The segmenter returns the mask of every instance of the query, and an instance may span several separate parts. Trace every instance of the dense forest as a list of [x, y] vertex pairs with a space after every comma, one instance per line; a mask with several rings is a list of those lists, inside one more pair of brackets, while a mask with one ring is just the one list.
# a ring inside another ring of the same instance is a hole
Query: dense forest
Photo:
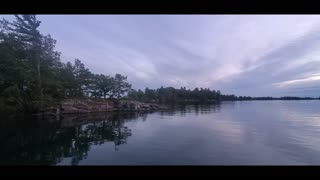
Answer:
[[[61, 53], [55, 50], [56, 40], [49, 35], [44, 35], [38, 30], [41, 23], [34, 15], [15, 15], [15, 20], [11, 22], [2, 18], [0, 22], [0, 111], [5, 112], [19, 111], [28, 112], [36, 112], [67, 98], [125, 99], [130, 99], [151, 102], [158, 102], [162, 103], [166, 102], [187, 101], [209, 101], [232, 100], [243, 100], [276, 99], [269, 97], [255, 98], [230, 95], [224, 95], [218, 90], [211, 90], [207, 88], [196, 88], [192, 90], [181, 87], [179, 90], [172, 87], [162, 87], [157, 89], [133, 90], [127, 80], [127, 76], [116, 74], [114, 76], [107, 74], [98, 74], [92, 73], [78, 58], [71, 62], [63, 63], [60, 58]], [[295, 97], [285, 97], [282, 99], [302, 99]]]

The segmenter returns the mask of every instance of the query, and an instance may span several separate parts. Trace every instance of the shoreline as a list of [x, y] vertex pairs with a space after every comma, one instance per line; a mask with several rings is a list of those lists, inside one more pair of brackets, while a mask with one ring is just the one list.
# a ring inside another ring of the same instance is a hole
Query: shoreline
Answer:
[[[105, 99], [65, 99], [56, 105], [52, 105], [40, 112], [30, 113], [16, 112], [13, 114], [17, 115], [20, 114], [36, 116], [51, 116], [55, 117], [65, 115], [88, 114], [92, 113], [107, 112], [152, 112], [165, 110], [169, 110], [173, 104], [214, 104], [223, 102], [248, 101], [309, 101], [315, 101], [319, 100], [318, 98], [310, 99], [282, 99], [279, 98], [275, 99], [255, 99], [231, 100], [209, 101], [180, 101], [161, 103], [149, 102], [145, 102], [134, 100], [121, 100], [113, 99], [115, 100]], [[8, 114], [3, 112], [0, 114]]]
[[165, 106], [154, 103], [149, 103], [141, 102], [133, 100], [105, 100], [85, 99], [66, 99], [61, 101], [58, 105], [49, 107], [42, 112], [36, 113], [36, 115], [53, 115], [57, 116], [69, 114], [83, 114], [87, 113], [106, 112], [143, 112], [163, 110], [168, 109]]

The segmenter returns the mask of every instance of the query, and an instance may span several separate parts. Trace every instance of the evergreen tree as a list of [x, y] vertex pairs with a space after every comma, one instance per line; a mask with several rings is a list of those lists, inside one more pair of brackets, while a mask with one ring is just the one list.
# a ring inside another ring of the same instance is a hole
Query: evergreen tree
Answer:
[[114, 78], [112, 78], [112, 89], [110, 97], [113, 98], [119, 98], [126, 93], [131, 89], [131, 84], [125, 81], [127, 81], [127, 76], [124, 76], [120, 74], [116, 74]]

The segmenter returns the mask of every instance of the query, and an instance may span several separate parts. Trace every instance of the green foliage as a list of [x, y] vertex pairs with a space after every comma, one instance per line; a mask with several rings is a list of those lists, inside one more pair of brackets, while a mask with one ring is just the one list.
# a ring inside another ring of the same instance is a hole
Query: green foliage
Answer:
[[127, 94], [129, 99], [134, 99], [143, 101], [154, 102], [185, 102], [204, 101], [216, 101], [220, 100], [221, 96], [220, 91], [211, 90], [208, 88], [202, 89], [196, 88], [193, 90], [188, 89], [188, 90], [184, 87], [179, 88], [181, 89], [176, 89], [172, 87], [163, 87], [156, 89], [152, 89], [146, 88], [144, 92], [143, 91], [139, 89], [138, 91], [129, 91], [131, 92]]
[[[36, 19], [35, 15], [24, 15], [20, 16], [16, 15], [16, 21], [10, 22], [3, 20], [0, 22], [1, 26], [0, 45], [0, 83], [0, 92], [7, 92], [9, 87], [15, 87], [15, 92], [19, 92], [19, 97], [15, 97], [16, 110], [21, 111], [33, 112], [41, 109], [50, 102], [49, 100], [61, 96], [61, 84], [58, 80], [59, 74], [59, 68], [61, 67], [60, 56], [59, 52], [54, 51], [56, 41], [49, 35], [45, 36], [41, 35], [37, 29], [40, 25], [41, 22]], [[2, 98], [5, 102], [2, 104], [11, 104], [6, 100], [9, 98]], [[10, 92], [13, 88], [9, 88]]]
[[7, 108], [13, 110], [17, 109], [18, 110], [22, 108], [23, 108], [23, 100], [19, 88], [15, 85], [7, 87], [7, 88], [2, 91], [1, 95], [2, 99], [2, 102], [7, 105]]
[[105, 99], [106, 97], [111, 95], [111, 93], [113, 86], [113, 82], [111, 77], [110, 76], [106, 76], [102, 74], [98, 75], [94, 75], [93, 80], [92, 96], [95, 96], [93, 97], [98, 98], [103, 97]]
[[112, 88], [110, 97], [112, 98], [117, 97], [115, 98], [119, 98], [126, 93], [131, 89], [131, 84], [127, 83], [127, 76], [124, 76], [120, 74], [116, 74], [114, 78], [112, 78]]
[[16, 21], [10, 22], [4, 19], [0, 21], [0, 105], [1, 111], [9, 112], [14, 111], [34, 112], [39, 111], [58, 102], [64, 98], [79, 98], [83, 97], [108, 98], [119, 98], [125, 94], [130, 90], [131, 85], [125, 81], [128, 77], [118, 74], [113, 77], [102, 75], [92, 74], [79, 59], [75, 59], [73, 64], [69, 62], [65, 64], [60, 61], [60, 52], [55, 51], [56, 41], [49, 35], [42, 35], [38, 29], [41, 23], [34, 15], [15, 15]]

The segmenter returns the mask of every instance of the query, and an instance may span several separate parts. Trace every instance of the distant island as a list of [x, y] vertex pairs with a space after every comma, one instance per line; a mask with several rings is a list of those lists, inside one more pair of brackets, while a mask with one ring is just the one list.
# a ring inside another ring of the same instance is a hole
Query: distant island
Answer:
[[44, 35], [40, 33], [38, 29], [41, 23], [34, 15], [15, 15], [16, 20], [11, 22], [4, 19], [0, 21], [0, 112], [15, 112], [34, 113], [47, 111], [49, 108], [53, 109], [57, 106], [64, 110], [69, 107], [68, 112], [88, 112], [114, 110], [154, 110], [164, 108], [156, 104], [179, 102], [213, 102], [243, 100], [312, 100], [320, 98], [302, 97], [282, 97], [278, 98], [270, 97], [257, 97], [239, 96], [223, 94], [218, 90], [211, 90], [208, 88], [196, 88], [192, 90], [182, 87], [178, 89], [171, 87], [162, 87], [155, 89], [133, 90], [131, 84], [127, 82], [127, 76], [116, 74], [113, 76], [106, 74], [96, 74], [91, 72], [78, 58], [73, 63], [69, 62], [65, 63], [61, 62], [60, 57], [61, 53], [55, 50], [56, 40], [49, 35]]

